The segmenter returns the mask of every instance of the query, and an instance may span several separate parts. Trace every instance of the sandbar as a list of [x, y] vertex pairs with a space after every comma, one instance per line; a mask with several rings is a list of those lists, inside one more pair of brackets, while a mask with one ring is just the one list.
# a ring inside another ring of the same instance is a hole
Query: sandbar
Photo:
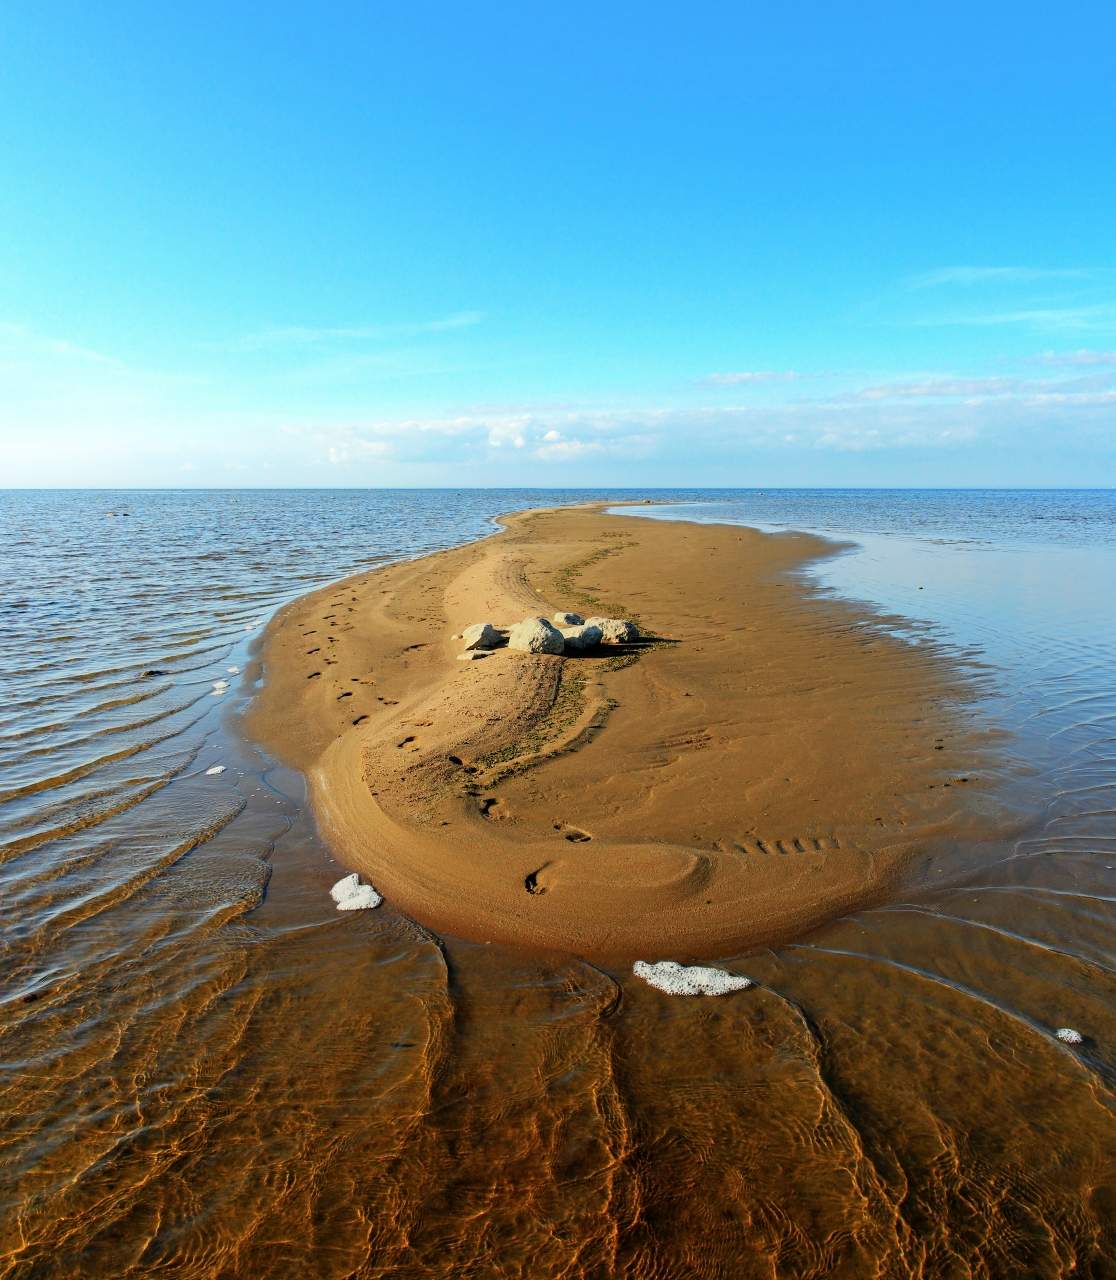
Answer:
[[[926, 864], [935, 848], [978, 831], [982, 736], [968, 714], [968, 676], [933, 644], [912, 644], [870, 610], [825, 594], [797, 570], [835, 547], [813, 536], [606, 514], [599, 506], [521, 512], [501, 518], [502, 532], [465, 546], [358, 574], [298, 599], [276, 615], [263, 638], [263, 686], [248, 715], [248, 730], [279, 759], [305, 772], [320, 830], [340, 864], [370, 879], [389, 904], [430, 928], [472, 940], [571, 952], [592, 959], [704, 959], [788, 941], [852, 910], [878, 903]], [[462, 663], [454, 634], [475, 622], [509, 623], [566, 609], [638, 620], [644, 640], [575, 657], [499, 651]]]

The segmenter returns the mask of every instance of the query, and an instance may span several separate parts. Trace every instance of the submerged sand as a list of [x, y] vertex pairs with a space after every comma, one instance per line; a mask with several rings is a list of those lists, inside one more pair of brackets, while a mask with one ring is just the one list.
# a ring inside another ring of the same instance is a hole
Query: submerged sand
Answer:
[[[964, 719], [965, 686], [955, 667], [931, 647], [898, 638], [872, 613], [826, 595], [793, 571], [834, 548], [806, 535], [767, 535], [737, 527], [655, 522], [585, 507], [507, 516], [503, 533], [468, 546], [359, 575], [293, 602], [269, 627], [262, 656], [266, 678], [248, 726], [280, 759], [305, 771], [322, 830], [341, 863], [367, 876], [392, 904], [429, 927], [470, 939], [563, 950], [594, 958], [706, 957], [784, 941], [886, 895], [899, 879], [928, 874], [928, 858], [943, 843], [978, 828], [980, 740]], [[460, 662], [453, 634], [475, 621], [509, 622], [562, 609], [637, 618], [646, 641], [573, 658], [498, 651], [479, 661]]]

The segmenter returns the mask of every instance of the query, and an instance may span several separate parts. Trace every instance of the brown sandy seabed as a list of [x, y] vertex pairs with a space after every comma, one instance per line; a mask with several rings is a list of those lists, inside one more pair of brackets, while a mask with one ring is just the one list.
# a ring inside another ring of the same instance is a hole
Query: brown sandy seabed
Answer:
[[[278, 756], [309, 774], [315, 811], [340, 861], [366, 875], [395, 906], [432, 928], [470, 939], [561, 950], [603, 960], [710, 957], [783, 941], [886, 894], [898, 876], [916, 873], [937, 841], [975, 840], [988, 827], [989, 805], [977, 802], [981, 748], [988, 744], [960, 714], [965, 687], [940, 655], [898, 639], [848, 604], [811, 598], [785, 572], [832, 548], [808, 535], [771, 536], [740, 528], [665, 524], [578, 508], [511, 515], [495, 538], [349, 580], [297, 601], [280, 615], [266, 637], [266, 684], [249, 727]], [[561, 608], [638, 619], [647, 642], [577, 658], [499, 651], [481, 660], [461, 663], [453, 634], [474, 621], [508, 622]]]

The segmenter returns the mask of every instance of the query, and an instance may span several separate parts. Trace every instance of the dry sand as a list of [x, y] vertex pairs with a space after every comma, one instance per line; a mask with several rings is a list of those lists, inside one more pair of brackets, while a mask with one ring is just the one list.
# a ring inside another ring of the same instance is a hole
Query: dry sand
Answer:
[[[963, 680], [941, 653], [896, 638], [870, 613], [829, 597], [790, 571], [834, 548], [807, 535], [767, 535], [736, 527], [666, 523], [575, 507], [507, 516], [504, 533], [468, 546], [365, 573], [301, 598], [276, 616], [264, 640], [264, 687], [250, 714], [249, 728], [276, 756], [306, 772], [320, 826], [340, 862], [366, 876], [393, 905], [433, 928], [470, 939], [569, 951], [593, 958], [704, 958], [783, 941], [888, 893], [898, 878], [926, 874], [928, 856], [944, 840], [973, 835], [980, 822], [980, 736], [965, 723]], [[511, 622], [560, 609], [636, 618], [652, 644], [567, 658], [502, 651], [461, 663], [452, 634], [475, 621]]]

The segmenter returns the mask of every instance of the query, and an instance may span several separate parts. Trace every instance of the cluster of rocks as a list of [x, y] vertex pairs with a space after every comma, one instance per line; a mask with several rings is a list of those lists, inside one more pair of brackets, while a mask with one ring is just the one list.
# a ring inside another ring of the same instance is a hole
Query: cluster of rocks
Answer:
[[458, 638], [464, 642], [465, 651], [459, 656], [463, 661], [479, 657], [494, 649], [502, 647], [524, 652], [558, 654], [586, 651], [601, 645], [616, 645], [630, 643], [639, 638], [639, 629], [629, 620], [595, 617], [585, 618], [574, 612], [558, 612], [552, 620], [541, 616], [529, 617], [509, 627], [503, 627], [487, 622], [477, 623], [465, 628]]

